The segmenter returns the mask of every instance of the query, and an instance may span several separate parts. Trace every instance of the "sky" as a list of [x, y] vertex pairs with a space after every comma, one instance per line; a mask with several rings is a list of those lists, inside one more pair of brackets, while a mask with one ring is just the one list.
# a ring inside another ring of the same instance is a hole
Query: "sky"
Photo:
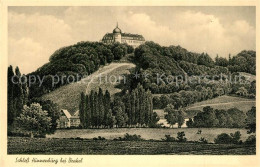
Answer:
[[123, 32], [143, 35], [147, 41], [153, 41], [164, 46], [175, 45], [179, 45], [190, 51], [199, 53], [206, 52], [214, 59], [217, 54], [221, 57], [228, 57], [228, 54], [234, 55], [243, 50], [256, 50], [256, 38], [255, 7], [158, 7], [77, 7], [15, 7], [13, 6], [8, 8], [8, 64], [19, 67], [22, 73], [26, 74], [34, 71], [49, 61], [49, 58], [54, 51], [62, 47], [74, 44], [80, 41], [100, 41], [106, 32], [112, 32], [118, 22], [120, 28]]

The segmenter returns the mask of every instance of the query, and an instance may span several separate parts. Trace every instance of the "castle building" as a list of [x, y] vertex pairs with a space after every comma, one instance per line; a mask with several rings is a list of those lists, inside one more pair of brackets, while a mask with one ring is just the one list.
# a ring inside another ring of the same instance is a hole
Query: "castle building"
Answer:
[[142, 35], [126, 33], [123, 33], [119, 27], [118, 28], [118, 23], [115, 29], [114, 29], [112, 33], [106, 33], [102, 39], [102, 43], [103, 42], [107, 44], [111, 44], [117, 42], [121, 43], [125, 43], [129, 45], [134, 47], [135, 48], [144, 43], [145, 43], [145, 40], [143, 36]]

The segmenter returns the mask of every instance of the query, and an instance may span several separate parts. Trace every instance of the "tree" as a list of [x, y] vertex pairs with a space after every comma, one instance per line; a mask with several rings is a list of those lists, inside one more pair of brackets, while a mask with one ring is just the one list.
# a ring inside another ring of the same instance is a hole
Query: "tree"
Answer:
[[246, 129], [248, 129], [248, 133], [255, 133], [256, 131], [256, 108], [254, 105], [246, 114], [247, 118], [246, 116]]
[[160, 118], [156, 112], [153, 112], [151, 120], [149, 127], [156, 127], [157, 123], [160, 119]]
[[214, 139], [214, 142], [217, 144], [231, 144], [233, 141], [232, 137], [226, 133], [221, 133], [221, 134], [217, 136], [218, 137]]
[[137, 124], [136, 117], [136, 103], [135, 105], [136, 101], [136, 96], [135, 91], [132, 91], [131, 94], [131, 100], [130, 98], [131, 104], [131, 117], [129, 118], [133, 121], [131, 121], [133, 125], [136, 125]]
[[[104, 117], [104, 121], [107, 122], [108, 120], [107, 121], [108, 118], [107, 117], [108, 113], [111, 108], [110, 102], [111, 104], [111, 99], [110, 94], [108, 90], [105, 91], [104, 100], [104, 111], [105, 109]], [[107, 125], [106, 122], [105, 125]]]
[[102, 126], [104, 123], [104, 117], [105, 113], [104, 102], [103, 92], [101, 88], [99, 88], [98, 99], [99, 106], [98, 104], [99, 115], [98, 119], [99, 121], [97, 122], [99, 122], [98, 126]]
[[242, 87], [240, 87], [236, 93], [237, 95], [242, 96], [247, 96], [248, 94], [248, 92], [246, 88]]
[[120, 60], [125, 54], [126, 56], [127, 50], [127, 48], [125, 46], [117, 44], [115, 44], [115, 46], [112, 51], [114, 55], [114, 59], [116, 60]]
[[205, 53], [207, 54], [203, 53], [198, 57], [198, 65], [204, 65], [208, 67], [214, 67], [214, 62], [211, 58], [207, 53]]
[[86, 101], [84, 93], [82, 92], [80, 96], [81, 96], [79, 107], [79, 114], [81, 125], [81, 126], [85, 128], [86, 127], [85, 122], [86, 124], [85, 120], [86, 118], [85, 117], [86, 113], [85, 115], [86, 103]]
[[42, 110], [42, 106], [40, 104], [36, 103], [33, 103], [29, 106], [25, 105], [20, 115], [16, 120], [17, 122], [20, 126], [23, 129], [30, 132], [31, 133], [31, 137], [33, 137], [36, 135], [41, 135], [45, 136], [46, 134], [50, 133], [51, 123], [51, 119], [52, 118], [48, 117], [48, 112], [44, 110]]
[[220, 57], [216, 57], [215, 62], [216, 65], [219, 66], [227, 67], [229, 62], [228, 61], [226, 58]]
[[183, 130], [182, 132], [178, 132], [177, 135], [177, 141], [180, 142], [186, 142], [187, 140], [187, 138], [185, 138], [185, 134]]
[[236, 108], [230, 108], [232, 109], [228, 109], [227, 112], [229, 116], [229, 119], [233, 121], [232, 122], [231, 126], [234, 128], [241, 128], [245, 127], [245, 118], [246, 116], [243, 111], [240, 110]]
[[178, 110], [177, 118], [178, 128], [182, 128], [181, 127], [183, 124], [185, 120], [184, 117], [184, 113], [180, 110], [179, 112]]
[[193, 122], [192, 118], [188, 118], [190, 119], [186, 122], [187, 127], [192, 128], [193, 126]]
[[85, 121], [85, 127], [88, 128], [90, 127], [92, 123], [90, 122], [92, 121], [91, 114], [91, 107], [90, 98], [87, 94], [86, 96], [85, 100], [86, 98], [86, 103], [85, 108], [86, 106], [85, 111], [85, 118], [84, 123]]
[[121, 107], [117, 106], [114, 108], [115, 113], [116, 113], [115, 117], [117, 126], [120, 127], [124, 126], [125, 123], [124, 114]]
[[93, 90], [91, 90], [89, 97], [90, 108], [91, 112], [91, 125], [94, 126], [95, 126], [96, 118], [95, 107], [94, 94], [95, 94]]
[[223, 88], [217, 88], [215, 92], [216, 97], [217, 96], [221, 96], [225, 94], [223, 93], [225, 93]]
[[30, 100], [30, 103], [38, 103], [42, 106], [42, 110], [43, 110], [47, 111], [48, 115], [51, 119], [51, 124], [50, 133], [54, 133], [57, 127], [57, 120], [60, 118], [61, 114], [60, 110], [57, 104], [52, 102], [51, 100], [43, 100], [35, 98], [35, 99]]
[[173, 126], [173, 125], [177, 123], [178, 119], [176, 114], [177, 112], [176, 110], [175, 112], [174, 106], [170, 104], [168, 104], [166, 108], [164, 110], [165, 113], [167, 113], [165, 116], [165, 118], [170, 125], [172, 128]]
[[116, 119], [115, 118], [112, 114], [112, 110], [110, 108], [109, 110], [106, 114], [106, 120], [105, 125], [110, 128], [114, 128], [113, 127], [116, 123]]
[[8, 125], [13, 125], [15, 118], [20, 115], [21, 112], [23, 108], [23, 105], [27, 103], [28, 101], [29, 90], [28, 89], [27, 83], [24, 83], [25, 76], [23, 75], [21, 75], [21, 73], [18, 67], [15, 68], [15, 72], [14, 74], [12, 66], [9, 66], [8, 69], [8, 76], [7, 74], [8, 86]]
[[232, 137], [233, 143], [234, 144], [238, 144], [240, 139], [241, 135], [240, 131], [236, 131], [235, 133], [231, 133], [230, 136]]
[[7, 78], [8, 77], [7, 81], [8, 81], [7, 85], [8, 89], [8, 101], [7, 99], [8, 107], [8, 125], [12, 125], [15, 117], [15, 111], [16, 113], [15, 109], [14, 102], [13, 103], [14, 99], [14, 95], [13, 88], [14, 90], [13, 86], [14, 87], [12, 80], [12, 76], [13, 78], [14, 74], [12, 66], [9, 66], [8, 69], [8, 74]]

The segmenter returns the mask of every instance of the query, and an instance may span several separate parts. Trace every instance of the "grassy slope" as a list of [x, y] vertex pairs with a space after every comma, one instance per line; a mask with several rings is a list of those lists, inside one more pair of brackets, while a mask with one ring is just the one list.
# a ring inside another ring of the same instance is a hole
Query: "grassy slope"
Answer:
[[[225, 109], [225, 110], [236, 107], [237, 108], [245, 112], [246, 112], [251, 109], [252, 106], [256, 106], [256, 102], [255, 99], [249, 99], [240, 97], [236, 97], [224, 95], [216, 98], [207, 100], [205, 101], [195, 103], [187, 107], [186, 106], [186, 110], [200, 110], [202, 111], [205, 106], [210, 106], [215, 109]], [[164, 117], [165, 113], [164, 113], [163, 109], [155, 109], [157, 110], [153, 110], [161, 117], [159, 118], [164, 119]], [[187, 118], [195, 116], [193, 115], [193, 116], [189, 114], [193, 114], [195, 113], [190, 113], [189, 111], [185, 117]]]
[[[118, 84], [116, 83], [112, 84], [108, 83], [104, 77], [104, 76], [108, 76], [108, 82], [111, 75], [117, 76], [116, 78], [121, 75], [128, 73], [129, 73], [129, 69], [134, 67], [135, 65], [131, 63], [112, 63], [110, 64], [100, 68], [99, 70], [87, 77], [78, 82], [63, 86], [49, 93], [42, 96], [42, 98], [46, 100], [48, 99], [53, 101], [53, 102], [58, 104], [61, 109], [66, 109], [70, 112], [72, 113], [78, 110], [79, 101], [81, 92], [89, 93], [92, 89], [96, 89], [97, 91], [100, 86], [104, 91], [108, 89], [111, 94], [112, 95], [120, 91], [121, 90], [114, 87]], [[114, 81], [114, 78], [111, 77], [111, 80]], [[101, 75], [101, 80], [100, 78]]]
[[185, 109], [190, 110], [201, 110], [206, 106], [210, 106], [216, 109], [228, 109], [236, 107], [237, 108], [245, 112], [246, 112], [251, 109], [251, 107], [256, 105], [256, 103], [255, 99], [249, 99], [240, 97], [236, 97], [224, 95], [216, 98], [200, 102], [192, 104]]
[[8, 137], [8, 154], [73, 154], [94, 154], [98, 155], [103, 154], [116, 154], [120, 155], [127, 154], [144, 154], [148, 155], [157, 154], [200, 154], [217, 155], [221, 154], [240, 155], [256, 155], [256, 147], [254, 146], [241, 145], [227, 144], [212, 144], [190, 143], [165, 142], [159, 141], [119, 141], [107, 140], [101, 141], [74, 139], [56, 139], [40, 138], [36, 139], [15, 137]]
[[253, 74], [243, 72], [239, 72], [239, 74], [245, 77], [245, 79], [251, 82], [255, 80], [256, 80], [256, 75], [251, 75]]

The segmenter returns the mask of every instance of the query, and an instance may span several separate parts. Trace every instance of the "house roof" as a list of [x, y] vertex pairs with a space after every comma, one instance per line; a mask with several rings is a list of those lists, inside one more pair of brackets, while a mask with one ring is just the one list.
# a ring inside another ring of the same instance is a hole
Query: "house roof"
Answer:
[[79, 110], [78, 110], [72, 115], [75, 116], [79, 116]]
[[78, 119], [79, 117], [79, 110], [78, 110], [70, 117], [73, 118]]
[[69, 110], [62, 109], [61, 111], [62, 111], [68, 119], [69, 117], [70, 119], [71, 115], [68, 111]]

